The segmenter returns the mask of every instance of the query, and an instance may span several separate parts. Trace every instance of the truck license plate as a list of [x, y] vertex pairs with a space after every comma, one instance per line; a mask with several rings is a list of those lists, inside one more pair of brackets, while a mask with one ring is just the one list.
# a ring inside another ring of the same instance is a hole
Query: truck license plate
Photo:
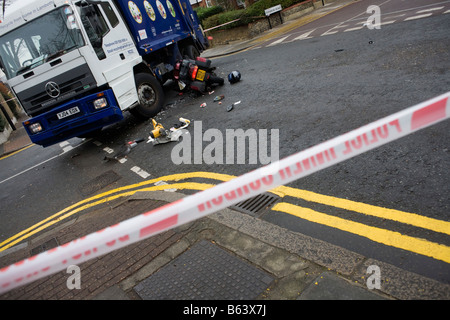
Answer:
[[206, 73], [206, 71], [199, 69], [197, 73], [196, 80], [203, 81]]
[[75, 107], [68, 109], [57, 114], [58, 119], [62, 119], [68, 117], [72, 115], [80, 112], [79, 108], [78, 107]]

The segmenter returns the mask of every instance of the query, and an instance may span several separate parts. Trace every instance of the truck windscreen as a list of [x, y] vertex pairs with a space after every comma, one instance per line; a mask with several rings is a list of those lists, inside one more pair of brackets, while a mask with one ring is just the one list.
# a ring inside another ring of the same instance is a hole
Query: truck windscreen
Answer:
[[70, 6], [64, 6], [50, 12], [21, 26], [18, 28], [0, 37], [0, 55], [5, 73], [8, 79], [21, 74], [68, 52], [84, 45], [84, 41], [72, 10]]

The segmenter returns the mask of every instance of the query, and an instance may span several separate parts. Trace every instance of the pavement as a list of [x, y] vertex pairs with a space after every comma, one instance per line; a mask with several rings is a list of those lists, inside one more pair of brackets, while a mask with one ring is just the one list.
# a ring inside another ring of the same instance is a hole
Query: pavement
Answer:
[[19, 119], [15, 125], [16, 129], [12, 131], [8, 139], [4, 144], [0, 144], [0, 158], [10, 155], [28, 146], [33, 145], [25, 129], [22, 124], [28, 117], [25, 115]]
[[[282, 228], [243, 212], [227, 208], [206, 217], [159, 234], [97, 258], [92, 259], [80, 265], [81, 288], [68, 288], [69, 272], [63, 271], [12, 290], [0, 296], [1, 300], [215, 300], [235, 301], [240, 300], [410, 300], [450, 300], [450, 286], [314, 238]], [[71, 241], [124, 220], [175, 201], [186, 195], [179, 192], [152, 191], [137, 193], [127, 198], [101, 204], [84, 210], [75, 218], [68, 221], [62, 220], [51, 229], [45, 229], [0, 253], [0, 268]], [[0, 159], [32, 144], [19, 124], [17, 130], [12, 132], [9, 141], [0, 147]], [[254, 39], [209, 49], [204, 56], [214, 57], [246, 49], [256, 43]], [[296, 21], [271, 30], [272, 36], [300, 22]], [[381, 271], [379, 277], [373, 270], [374, 266]], [[269, 34], [263, 34], [258, 41], [263, 41]]]

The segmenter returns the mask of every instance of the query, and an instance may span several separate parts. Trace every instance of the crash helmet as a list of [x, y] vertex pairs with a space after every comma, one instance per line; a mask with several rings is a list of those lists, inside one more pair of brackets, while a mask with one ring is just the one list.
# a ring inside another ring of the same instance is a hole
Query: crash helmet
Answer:
[[240, 81], [241, 77], [241, 75], [239, 71], [232, 71], [228, 76], [228, 81], [232, 84], [237, 82]]

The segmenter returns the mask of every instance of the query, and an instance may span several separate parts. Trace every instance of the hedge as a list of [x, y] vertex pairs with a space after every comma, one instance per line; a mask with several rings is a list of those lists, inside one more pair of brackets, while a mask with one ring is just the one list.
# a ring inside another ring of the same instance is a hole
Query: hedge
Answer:
[[223, 12], [224, 10], [222, 7], [218, 6], [214, 6], [212, 7], [207, 8], [203, 7], [198, 7], [193, 10], [195, 10], [200, 21], [201, 24], [205, 19], [206, 19], [209, 17]]
[[260, 0], [245, 9], [235, 10], [224, 12], [214, 14], [207, 17], [202, 20], [202, 24], [204, 29], [208, 29], [227, 22], [240, 18], [241, 20], [231, 24], [221, 27], [225, 29], [236, 27], [240, 25], [244, 25], [249, 23], [260, 18], [265, 15], [264, 10], [271, 7], [281, 4], [282, 8], [287, 8], [293, 5], [298, 3], [305, 2], [305, 0]]

